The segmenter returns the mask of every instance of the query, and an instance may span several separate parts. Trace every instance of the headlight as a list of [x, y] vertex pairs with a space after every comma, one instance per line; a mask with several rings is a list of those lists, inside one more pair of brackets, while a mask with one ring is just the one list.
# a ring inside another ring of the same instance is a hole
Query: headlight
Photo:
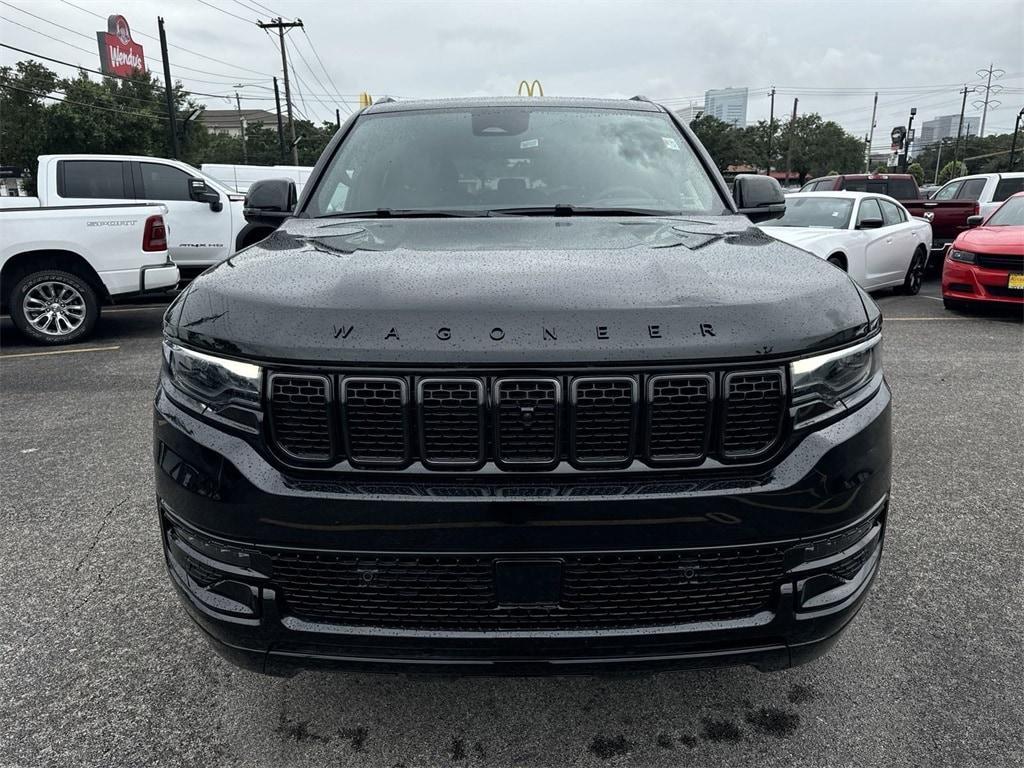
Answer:
[[174, 388], [171, 396], [182, 405], [203, 415], [254, 432], [259, 432], [262, 371], [257, 365], [223, 358], [185, 348], [165, 339], [163, 343], [164, 370]]
[[870, 339], [845, 349], [792, 362], [790, 368], [795, 426], [799, 428], [839, 413], [874, 391], [881, 379], [881, 333]]
[[951, 249], [949, 256], [951, 260], [959, 262], [973, 264], [976, 260], [976, 254], [970, 252], [957, 249]]

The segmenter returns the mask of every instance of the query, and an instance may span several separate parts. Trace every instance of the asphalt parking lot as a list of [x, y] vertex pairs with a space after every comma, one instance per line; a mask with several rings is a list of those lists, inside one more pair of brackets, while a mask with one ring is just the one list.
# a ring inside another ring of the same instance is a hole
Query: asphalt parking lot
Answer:
[[918, 297], [878, 296], [885, 318], [885, 368], [895, 394], [893, 503], [882, 573], [865, 608], [831, 655], [804, 667], [771, 675], [744, 668], [637, 678], [569, 679], [433, 679], [305, 673], [286, 681], [237, 670], [212, 654], [179, 606], [163, 568], [152, 488], [150, 403], [159, 362], [160, 306], [132, 306], [106, 311], [95, 337], [75, 347], [45, 351], [25, 345], [7, 318], [0, 320], [0, 585], [0, 766], [483, 766], [1020, 766], [1024, 741], [1024, 515], [1024, 328], [1014, 315], [945, 312], [933, 280]]

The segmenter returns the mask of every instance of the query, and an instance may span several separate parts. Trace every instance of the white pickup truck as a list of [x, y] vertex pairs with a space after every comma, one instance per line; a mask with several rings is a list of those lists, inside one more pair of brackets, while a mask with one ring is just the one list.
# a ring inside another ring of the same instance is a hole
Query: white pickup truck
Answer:
[[22, 201], [14, 205], [57, 206], [107, 204], [150, 201], [164, 204], [168, 208], [169, 250], [171, 258], [185, 274], [193, 274], [225, 259], [241, 248], [263, 239], [273, 231], [269, 228], [254, 226], [245, 221], [242, 208], [244, 196], [233, 191], [184, 162], [156, 157], [117, 155], [84, 155], [44, 155], [39, 157], [36, 179], [37, 197], [4, 199]]
[[123, 203], [119, 205], [0, 208], [0, 311], [8, 311], [16, 327], [29, 339], [40, 344], [54, 345], [75, 342], [90, 334], [99, 318], [101, 304], [134, 295], [169, 290], [179, 281], [179, 269], [169, 258], [167, 244], [166, 205], [146, 203]]

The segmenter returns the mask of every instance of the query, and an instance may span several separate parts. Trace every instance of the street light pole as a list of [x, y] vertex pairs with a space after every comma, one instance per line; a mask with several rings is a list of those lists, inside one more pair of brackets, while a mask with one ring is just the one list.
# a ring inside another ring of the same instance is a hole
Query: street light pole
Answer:
[[901, 165], [901, 172], [906, 174], [909, 162], [909, 155], [912, 132], [912, 125], [917, 111], [917, 107], [911, 107], [910, 114], [908, 122], [906, 136], [904, 139], [904, 148], [903, 157]]

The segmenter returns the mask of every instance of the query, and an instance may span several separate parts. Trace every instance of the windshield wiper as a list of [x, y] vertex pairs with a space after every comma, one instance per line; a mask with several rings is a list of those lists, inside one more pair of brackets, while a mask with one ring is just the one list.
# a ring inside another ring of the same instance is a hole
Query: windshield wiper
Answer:
[[532, 216], [671, 216], [680, 215], [682, 211], [676, 211], [630, 207], [597, 207], [579, 206], [567, 204], [558, 204], [551, 206], [540, 206], [506, 207], [488, 210], [489, 215]]
[[466, 211], [447, 209], [404, 209], [378, 208], [373, 210], [351, 211], [342, 211], [325, 214], [314, 217], [318, 219], [341, 218], [437, 218], [460, 217], [475, 217], [486, 216], [487, 212], [475, 211]]

